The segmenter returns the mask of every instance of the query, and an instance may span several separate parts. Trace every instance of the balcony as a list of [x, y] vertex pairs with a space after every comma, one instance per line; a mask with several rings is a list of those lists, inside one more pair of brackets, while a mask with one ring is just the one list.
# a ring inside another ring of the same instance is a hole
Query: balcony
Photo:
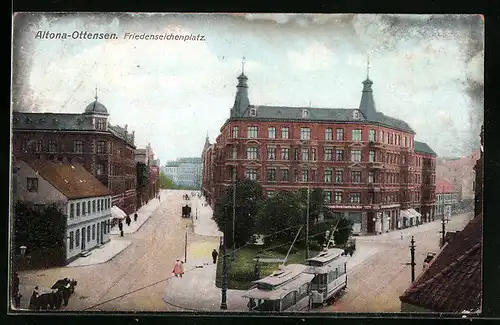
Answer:
[[373, 141], [369, 141], [368, 144], [369, 147], [372, 148], [384, 148], [384, 144], [380, 142]]
[[374, 162], [368, 162], [368, 168], [377, 169], [383, 169], [384, 167], [384, 166], [383, 162], [378, 162], [372, 161]]

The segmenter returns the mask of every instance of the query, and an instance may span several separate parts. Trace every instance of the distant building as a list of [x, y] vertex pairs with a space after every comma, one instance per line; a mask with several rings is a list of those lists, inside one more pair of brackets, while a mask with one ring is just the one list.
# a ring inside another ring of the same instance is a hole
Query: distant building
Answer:
[[[137, 207], [141, 206], [145, 203], [154, 198], [158, 195], [159, 191], [160, 162], [159, 159], [155, 159], [155, 155], [150, 143], [144, 148], [136, 149], [135, 154], [135, 160], [137, 164], [136, 168], [139, 170], [143, 165], [147, 170], [148, 178], [148, 182], [147, 186], [143, 189], [136, 188], [137, 196]], [[139, 180], [136, 185], [139, 186]]]
[[213, 208], [216, 201], [232, 183], [234, 178], [255, 180], [263, 186], [266, 195], [271, 196], [278, 191], [308, 188], [319, 188], [324, 189], [326, 204], [337, 216], [343, 216], [354, 222], [354, 232], [375, 234], [434, 220], [435, 210], [435, 152], [426, 144], [415, 140], [415, 133], [406, 122], [386, 115], [376, 109], [372, 88], [373, 82], [368, 78], [362, 82], [363, 86], [360, 103], [357, 108], [325, 108], [251, 105], [248, 93], [247, 76], [242, 72], [238, 78], [237, 90], [230, 116], [221, 127], [214, 145], [206, 144], [203, 156], [204, 193]]
[[180, 186], [193, 188], [197, 188], [197, 189], [201, 187], [201, 172], [202, 166], [200, 157], [189, 157], [187, 158], [178, 158], [177, 161], [178, 165], [177, 176], [177, 181], [176, 183]]
[[129, 214], [133, 213], [136, 209], [136, 178], [134, 132], [129, 132], [126, 124], [124, 128], [108, 123], [109, 114], [105, 106], [99, 102], [97, 96], [94, 101], [89, 104], [81, 114], [67, 113], [35, 113], [13, 112], [13, 152], [16, 158], [23, 159], [38, 159], [58, 161], [68, 161], [74, 163], [80, 163], [94, 176], [112, 192], [112, 204]]
[[178, 184], [178, 170], [179, 166], [178, 162], [174, 161], [169, 161], [171, 162], [167, 162], [163, 169], [164, 174], [176, 184]]
[[443, 179], [437, 179], [436, 184], [436, 217], [439, 218], [443, 217], [447, 218], [456, 213], [459, 208], [460, 194], [458, 190], [457, 192], [451, 183]]
[[66, 264], [79, 257], [83, 253], [106, 243], [110, 240], [110, 226], [112, 199], [110, 191], [80, 164], [69, 164], [57, 163], [46, 160], [38, 160], [24, 161], [16, 159], [17, 177], [16, 191], [18, 200], [32, 204], [36, 207], [41, 207], [52, 204], [56, 204], [66, 217], [66, 227], [65, 236], [66, 240], [65, 251]]

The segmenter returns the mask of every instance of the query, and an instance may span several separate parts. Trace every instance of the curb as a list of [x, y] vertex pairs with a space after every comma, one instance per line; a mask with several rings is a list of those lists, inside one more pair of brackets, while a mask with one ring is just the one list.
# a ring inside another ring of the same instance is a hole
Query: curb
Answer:
[[113, 256], [111, 257], [107, 260], [102, 262], [89, 264], [73, 266], [65, 266], [68, 268], [72, 268], [85, 267], [90, 266], [103, 264], [108, 262], [112, 260], [117, 256], [121, 254], [123, 252], [129, 247], [132, 245], [132, 241], [129, 241], [129, 244], [123, 248], [123, 249]]

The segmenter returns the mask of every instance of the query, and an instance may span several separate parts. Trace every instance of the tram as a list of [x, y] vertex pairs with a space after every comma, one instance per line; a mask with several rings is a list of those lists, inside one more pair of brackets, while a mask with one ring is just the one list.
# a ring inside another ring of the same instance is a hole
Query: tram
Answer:
[[310, 283], [316, 275], [303, 272], [309, 267], [299, 264], [292, 264], [284, 266], [279, 270], [264, 278], [253, 282], [254, 286], [245, 293], [243, 297], [249, 299], [248, 307], [250, 311], [282, 312], [297, 311], [305, 311], [310, 309]]
[[311, 303], [312, 307], [323, 305], [333, 302], [337, 299], [344, 293], [347, 286], [347, 258], [344, 253], [344, 250], [337, 248], [326, 249], [326, 248], [316, 256], [307, 260], [307, 267], [304, 272], [315, 276], [311, 282]]

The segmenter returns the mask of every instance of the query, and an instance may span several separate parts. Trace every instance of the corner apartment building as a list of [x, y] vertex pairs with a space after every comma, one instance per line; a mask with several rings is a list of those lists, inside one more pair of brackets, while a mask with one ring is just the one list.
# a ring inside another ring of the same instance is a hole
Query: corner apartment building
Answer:
[[362, 233], [379, 233], [433, 220], [435, 215], [435, 153], [427, 144], [415, 141], [415, 133], [405, 121], [387, 116], [376, 110], [372, 87], [373, 82], [368, 78], [364, 81], [360, 105], [356, 108], [324, 108], [251, 105], [248, 94], [247, 76], [243, 73], [239, 76], [235, 101], [229, 117], [221, 128], [215, 144], [206, 146], [203, 155], [203, 193], [213, 207], [226, 187], [231, 186], [233, 178], [255, 180], [262, 184], [267, 195], [273, 195], [276, 191], [306, 188], [323, 188], [327, 204], [332, 211], [353, 221], [355, 231]]

